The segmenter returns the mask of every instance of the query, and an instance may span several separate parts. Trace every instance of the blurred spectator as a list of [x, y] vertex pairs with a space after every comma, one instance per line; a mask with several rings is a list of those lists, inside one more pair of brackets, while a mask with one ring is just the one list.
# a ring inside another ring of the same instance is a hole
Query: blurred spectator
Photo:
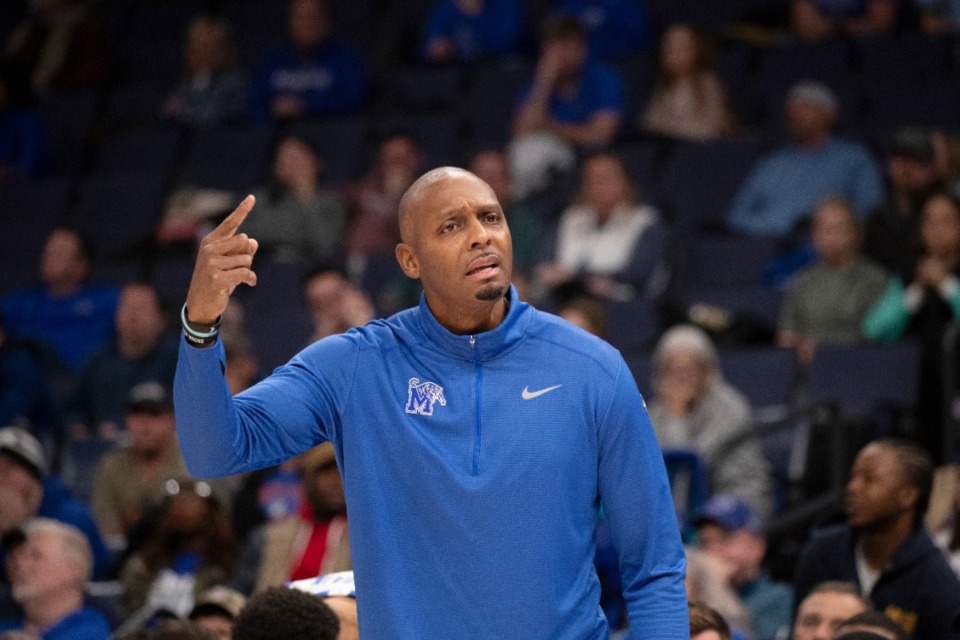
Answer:
[[914, 4], [920, 9], [920, 26], [927, 35], [935, 36], [960, 32], [960, 0], [913, 0]]
[[792, 26], [795, 34], [804, 40], [822, 40], [834, 36], [867, 36], [892, 33], [896, 27], [898, 12], [898, 0], [792, 0], [791, 7]]
[[514, 284], [518, 287], [521, 298], [525, 298], [525, 292], [534, 268], [540, 258], [545, 229], [530, 207], [515, 199], [512, 173], [506, 154], [498, 150], [485, 150], [477, 153], [470, 160], [469, 169], [492, 188], [504, 211], [509, 227], [513, 245], [513, 268]]
[[148, 512], [164, 499], [166, 480], [188, 476], [176, 438], [176, 428], [172, 402], [166, 386], [158, 381], [147, 381], [136, 385], [129, 393], [124, 416], [129, 445], [117, 450], [106, 453], [98, 464], [94, 479], [91, 506], [101, 532], [117, 550], [125, 548], [128, 535]]
[[127, 616], [144, 607], [149, 611], [166, 611], [178, 617], [186, 616], [195, 604], [195, 597], [212, 586], [225, 583], [233, 567], [236, 556], [237, 544], [226, 515], [206, 482], [182, 479], [166, 482], [168, 496], [161, 506], [147, 539], [137, 552], [128, 558], [121, 569], [120, 580], [123, 586], [122, 607]]
[[705, 605], [690, 601], [689, 607], [690, 629], [690, 640], [731, 640], [731, 631], [729, 626], [720, 614], [713, 609]]
[[802, 601], [817, 583], [827, 580], [847, 580], [855, 582], [865, 598], [911, 633], [916, 640], [931, 640], [952, 637], [960, 624], [960, 583], [923, 527], [923, 518], [927, 508], [932, 484], [933, 464], [928, 454], [912, 443], [895, 440], [878, 440], [867, 445], [856, 456], [845, 491], [846, 523], [817, 531], [802, 553], [797, 567], [795, 584], [797, 601]]
[[397, 213], [400, 200], [403, 194], [424, 169], [424, 156], [416, 141], [411, 135], [399, 132], [390, 134], [381, 140], [377, 147], [375, 164], [363, 178], [343, 192], [348, 208], [350, 225], [345, 238], [345, 250], [349, 260], [356, 260], [374, 254], [392, 256], [400, 239]]
[[342, 571], [293, 582], [287, 585], [290, 588], [300, 590], [320, 598], [337, 616], [340, 628], [336, 640], [358, 640], [358, 628], [356, 594], [354, 575], [353, 571]]
[[843, 197], [828, 197], [817, 208], [813, 218], [812, 229], [813, 243], [817, 253], [817, 261], [800, 272], [790, 285], [782, 303], [777, 338], [778, 345], [796, 349], [799, 361], [804, 364], [809, 363], [818, 344], [852, 344], [863, 340], [862, 325], [864, 317], [886, 288], [888, 277], [885, 271], [860, 255], [860, 231], [851, 203]]
[[588, 37], [590, 54], [598, 58], [622, 58], [646, 52], [652, 42], [650, 30], [650, 18], [642, 0], [558, 0], [553, 8], [553, 12], [558, 15], [578, 18]]
[[953, 475], [952, 494], [952, 499], [946, 515], [940, 522], [933, 523], [932, 535], [935, 543], [942, 550], [955, 574], [960, 578], [960, 463], [949, 467], [944, 470]]
[[427, 61], [440, 62], [453, 60], [462, 61], [471, 61], [485, 57], [517, 53], [521, 32], [521, 9], [518, 0], [436, 0], [426, 19], [424, 30], [423, 56]]
[[910, 337], [918, 342], [921, 350], [916, 415], [916, 437], [938, 461], [943, 457], [944, 401], [944, 366], [956, 366], [944, 358], [944, 338], [951, 325], [960, 315], [960, 203], [945, 194], [936, 194], [927, 200], [922, 209], [920, 227], [922, 253], [911, 270], [894, 276], [883, 295], [870, 310], [864, 321], [864, 334], [868, 339], [876, 341], [892, 341]]
[[303, 289], [305, 302], [312, 319], [314, 330], [310, 339], [311, 343], [328, 336], [344, 332], [353, 327], [361, 326], [372, 320], [374, 316], [373, 306], [364, 292], [351, 284], [339, 270], [329, 265], [320, 265], [308, 274], [304, 281]]
[[25, 523], [20, 530], [23, 540], [11, 552], [8, 559], [8, 571], [15, 598], [23, 608], [23, 619], [16, 621], [0, 621], [0, 632], [13, 629], [34, 633], [43, 640], [107, 640], [111, 635], [109, 624], [100, 612], [84, 606], [84, 588], [92, 573], [93, 559], [89, 544], [81, 531], [71, 525], [45, 518], [35, 518]]
[[236, 55], [230, 26], [223, 18], [203, 14], [192, 20], [188, 28], [185, 47], [184, 74], [163, 105], [163, 115], [179, 123], [189, 125], [216, 125], [243, 121], [246, 115], [246, 77], [236, 66]]
[[318, 180], [324, 164], [315, 148], [305, 139], [289, 135], [280, 141], [275, 151], [271, 184], [256, 191], [257, 203], [255, 211], [245, 222], [244, 231], [259, 241], [261, 251], [275, 259], [286, 261], [308, 261], [331, 256], [340, 250], [345, 216], [343, 205], [335, 195], [320, 188]]
[[0, 64], [0, 183], [19, 178], [35, 178], [43, 175], [50, 165], [51, 157], [46, 131], [34, 106], [32, 94], [26, 75], [19, 69], [10, 64]]
[[548, 187], [555, 175], [569, 172], [574, 164], [574, 151], [578, 149], [604, 147], [613, 141], [623, 120], [625, 107], [623, 83], [615, 70], [589, 59], [585, 31], [576, 19], [559, 17], [549, 20], [544, 30], [541, 54], [532, 83], [522, 90], [513, 125], [513, 138], [509, 152], [515, 183], [516, 196], [521, 199]]
[[730, 105], [726, 90], [710, 58], [704, 37], [688, 25], [676, 24], [668, 28], [661, 41], [658, 75], [652, 98], [639, 122], [641, 128], [649, 132], [676, 138], [699, 141], [707, 141], [731, 135], [735, 129], [736, 118]]
[[188, 615], [188, 619], [209, 632], [214, 640], [232, 640], [232, 631], [234, 622], [245, 604], [246, 600], [244, 596], [238, 592], [225, 586], [214, 586], [200, 594], [197, 598], [193, 608]]
[[592, 298], [581, 296], [572, 299], [562, 306], [558, 313], [559, 316], [578, 327], [595, 335], [605, 339], [608, 316], [606, 308], [602, 302]]
[[336, 462], [332, 445], [324, 443], [303, 454], [300, 459], [306, 501], [299, 513], [255, 530], [249, 536], [232, 582], [235, 587], [246, 594], [275, 585], [351, 568], [351, 562], [345, 503], [341, 478]]
[[258, 122], [354, 112], [362, 106], [365, 96], [364, 70], [360, 57], [350, 46], [339, 42], [332, 36], [327, 6], [324, 0], [290, 0], [288, 19], [289, 41], [263, 58], [255, 75], [251, 87], [249, 110], [251, 119]]
[[68, 421], [73, 437], [85, 437], [91, 434], [101, 438], [111, 439], [119, 436], [122, 427], [124, 411], [130, 392], [137, 384], [148, 381], [157, 381], [167, 388], [172, 387], [176, 364], [178, 343], [175, 337], [166, 333], [166, 320], [155, 288], [146, 283], [130, 283], [121, 289], [115, 320], [116, 329], [115, 336], [109, 345], [94, 354], [80, 373], [69, 409]]
[[828, 195], [844, 195], [852, 201], [858, 218], [863, 218], [883, 200], [883, 187], [878, 168], [868, 150], [860, 143], [838, 139], [832, 132], [839, 110], [837, 98], [828, 87], [815, 82], [800, 82], [789, 90], [786, 106], [787, 122], [794, 144], [760, 160], [752, 169], [734, 198], [727, 216], [727, 223], [735, 231], [752, 235], [786, 237], [795, 231], [798, 225], [808, 220], [819, 200]]
[[686, 589], [689, 602], [696, 602], [714, 609], [731, 628], [732, 636], [737, 640], [744, 640], [752, 637], [749, 616], [736, 594], [723, 580], [711, 559], [698, 549], [686, 547], [687, 564]]
[[20, 344], [8, 338], [2, 316], [0, 316], [0, 425], [9, 425], [25, 420], [30, 429], [39, 435], [44, 436], [58, 434], [61, 424], [61, 417], [55, 407], [51, 396], [48, 382], [40, 359], [29, 346]]
[[562, 287], [581, 288], [591, 295], [604, 299], [624, 301], [639, 297], [656, 301], [665, 291], [668, 279], [667, 252], [667, 230], [655, 208], [638, 201], [625, 167], [618, 157], [610, 153], [600, 153], [587, 158], [583, 165], [579, 200], [564, 211], [560, 219], [554, 245], [549, 251], [548, 261], [537, 266], [535, 273], [536, 284], [553, 293]]
[[104, 86], [111, 76], [111, 52], [102, 26], [91, 14], [91, 3], [86, 0], [31, 0], [28, 14], [7, 40], [4, 58], [29, 69], [31, 86], [39, 92], [51, 87], [67, 89], [96, 88]]
[[870, 610], [870, 604], [861, 596], [856, 583], [833, 580], [817, 584], [799, 604], [793, 626], [792, 640], [832, 640], [834, 633], [844, 621], [856, 615]]
[[93, 578], [100, 580], [106, 578], [111, 567], [112, 557], [101, 537], [94, 519], [86, 506], [71, 496], [69, 491], [56, 475], [48, 473], [48, 465], [39, 441], [21, 427], [2, 427], [0, 431], [0, 535], [6, 534], [21, 526], [31, 518], [37, 517], [53, 519], [76, 527], [86, 536], [93, 554]]
[[882, 613], [874, 611], [867, 611], [854, 616], [841, 623], [833, 636], [833, 640], [910, 640], [910, 637], [902, 627]]
[[44, 245], [39, 268], [40, 285], [28, 289], [11, 292], [0, 298], [0, 305], [10, 338], [33, 340], [50, 351], [52, 366], [66, 366], [69, 371], [78, 372], [92, 353], [106, 342], [113, 331], [119, 292], [115, 287], [92, 286], [87, 284], [91, 263], [90, 246], [78, 231], [62, 227], [53, 231]]
[[942, 170], [939, 166], [930, 133], [911, 127], [906, 127], [896, 133], [888, 152], [885, 166], [887, 181], [887, 198], [878, 208], [872, 211], [866, 222], [864, 249], [865, 254], [890, 271], [898, 273], [911, 268], [920, 250], [919, 229], [920, 211], [926, 199], [941, 187]]
[[132, 634], [120, 636], [117, 640], [210, 640], [214, 637], [211, 632], [192, 621], [182, 620], [167, 617], [159, 620], [150, 628], [140, 630]]
[[235, 395], [248, 388], [257, 381], [259, 374], [259, 365], [248, 336], [242, 331], [235, 331], [225, 334], [221, 329], [221, 340], [224, 346], [225, 358], [225, 376], [231, 395]]
[[751, 409], [746, 398], [725, 381], [720, 370], [716, 351], [708, 336], [700, 329], [686, 324], [669, 329], [659, 340], [653, 358], [655, 396], [650, 405], [650, 417], [662, 448], [691, 449], [700, 456], [710, 472], [712, 492], [719, 494], [733, 494], [745, 499], [761, 518], [767, 518], [772, 512], [771, 480], [769, 468], [757, 437], [752, 435]]
[[301, 590], [275, 586], [256, 594], [249, 599], [235, 622], [233, 636], [234, 640], [275, 640], [280, 637], [286, 640], [336, 640], [339, 632], [339, 623], [336, 614], [320, 599]]
[[788, 632], [792, 618], [793, 592], [791, 585], [774, 581], [762, 567], [767, 548], [767, 540], [761, 521], [746, 502], [732, 495], [718, 493], [705, 505], [695, 522], [699, 547], [713, 563], [727, 584], [736, 591], [750, 618], [755, 640], [775, 640]]

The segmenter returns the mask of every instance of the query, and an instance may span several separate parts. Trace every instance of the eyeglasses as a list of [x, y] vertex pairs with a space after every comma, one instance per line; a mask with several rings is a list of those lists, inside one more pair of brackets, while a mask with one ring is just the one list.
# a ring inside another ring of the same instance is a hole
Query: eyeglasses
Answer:
[[212, 488], [207, 482], [201, 481], [179, 481], [171, 478], [166, 481], [164, 485], [165, 492], [169, 496], [173, 496], [183, 492], [190, 492], [202, 498], [209, 498], [212, 494]]

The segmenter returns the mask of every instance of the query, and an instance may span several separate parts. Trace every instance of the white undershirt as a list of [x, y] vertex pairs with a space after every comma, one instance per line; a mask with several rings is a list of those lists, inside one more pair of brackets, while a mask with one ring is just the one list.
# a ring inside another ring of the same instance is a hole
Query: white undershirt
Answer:
[[864, 553], [862, 544], [858, 541], [855, 546], [855, 564], [862, 595], [865, 598], [869, 598], [874, 587], [881, 575], [882, 571], [874, 570], [870, 567]]

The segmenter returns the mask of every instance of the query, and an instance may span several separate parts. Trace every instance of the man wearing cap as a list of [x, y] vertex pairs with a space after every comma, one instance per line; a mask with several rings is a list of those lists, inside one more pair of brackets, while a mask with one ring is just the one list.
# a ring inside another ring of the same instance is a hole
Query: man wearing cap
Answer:
[[70, 524], [78, 528], [87, 538], [93, 553], [93, 575], [95, 579], [103, 579], [108, 575], [112, 562], [112, 556], [103, 541], [94, 519], [86, 506], [74, 498], [58, 477], [47, 473], [47, 465], [41, 445], [35, 437], [21, 427], [9, 426], [0, 429], [0, 535], [5, 534], [19, 527], [31, 517], [45, 517]]
[[237, 567], [233, 583], [241, 591], [249, 593], [286, 582], [311, 578], [321, 574], [348, 570], [352, 568], [343, 488], [332, 445], [324, 443], [307, 451], [299, 459], [303, 490], [306, 500], [298, 513], [260, 527], [252, 532]]
[[128, 395], [125, 414], [126, 427], [130, 440], [129, 445], [104, 455], [96, 470], [91, 503], [93, 512], [102, 533], [117, 549], [125, 547], [127, 535], [148, 509], [159, 504], [165, 495], [164, 484], [168, 479], [185, 477], [189, 475], [179, 449], [176, 437], [176, 426], [170, 394], [160, 382], [149, 381], [135, 385]]
[[799, 82], [788, 91], [786, 110], [787, 122], [793, 144], [762, 159], [753, 167], [733, 200], [727, 216], [727, 224], [734, 231], [750, 235], [783, 238], [789, 237], [801, 223], [810, 217], [817, 203], [827, 195], [843, 195], [852, 201], [858, 216], [862, 218], [883, 200], [883, 185], [877, 165], [866, 148], [857, 142], [838, 139], [832, 132], [839, 113], [838, 99], [830, 88], [816, 82]]
[[723, 577], [731, 588], [735, 589], [742, 603], [749, 613], [756, 640], [774, 640], [782, 629], [789, 629], [792, 613], [793, 590], [790, 585], [773, 581], [761, 567], [767, 548], [767, 541], [761, 521], [746, 501], [729, 494], [719, 494], [710, 499], [695, 521], [699, 545], [703, 551], [723, 569]]
[[919, 236], [919, 219], [921, 209], [926, 199], [942, 187], [943, 173], [936, 159], [934, 147], [929, 133], [916, 127], [904, 127], [898, 131], [890, 142], [885, 162], [885, 171], [887, 182], [887, 199], [871, 212], [865, 225], [864, 242], [864, 253], [892, 273], [908, 273], [912, 271], [916, 257], [922, 251]]
[[225, 586], [219, 585], [210, 588], [201, 593], [197, 598], [193, 607], [187, 618], [210, 633], [214, 640], [231, 640], [233, 624], [245, 604], [246, 599], [240, 592]]
[[89, 544], [81, 531], [71, 525], [45, 518], [36, 518], [28, 521], [21, 528], [22, 541], [11, 551], [8, 562], [13, 595], [23, 609], [23, 617], [18, 620], [0, 621], [0, 635], [5, 630], [21, 630], [35, 634], [43, 640], [106, 640], [110, 635], [110, 628], [106, 619], [99, 611], [84, 606], [84, 588], [91, 575], [93, 560]]

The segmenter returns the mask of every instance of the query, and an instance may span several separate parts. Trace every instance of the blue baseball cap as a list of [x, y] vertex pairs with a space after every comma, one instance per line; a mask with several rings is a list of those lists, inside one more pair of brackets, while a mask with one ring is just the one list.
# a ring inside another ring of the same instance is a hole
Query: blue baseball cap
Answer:
[[727, 530], [748, 530], [755, 533], [763, 533], [763, 524], [749, 504], [741, 498], [728, 494], [720, 494], [714, 496], [709, 500], [695, 520], [694, 525], [698, 527], [707, 524], [715, 524]]

